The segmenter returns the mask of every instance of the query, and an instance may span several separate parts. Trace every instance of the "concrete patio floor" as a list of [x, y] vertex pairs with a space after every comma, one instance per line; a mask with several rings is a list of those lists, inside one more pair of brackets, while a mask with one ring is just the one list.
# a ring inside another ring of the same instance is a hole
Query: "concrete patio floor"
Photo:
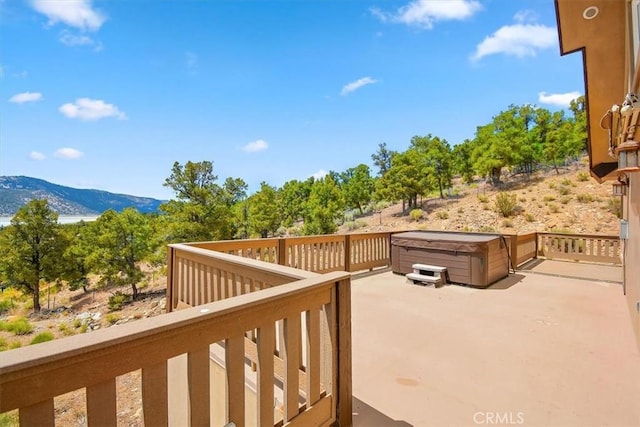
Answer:
[[640, 357], [632, 332], [621, 285], [608, 280], [615, 279], [615, 274], [601, 278], [603, 273], [595, 269], [592, 273], [601, 279], [570, 278], [520, 271], [486, 289], [480, 289], [451, 285], [436, 289], [407, 283], [403, 276], [387, 272], [352, 280], [352, 310], [354, 426], [464, 426], [493, 425], [556, 426], [640, 426]]

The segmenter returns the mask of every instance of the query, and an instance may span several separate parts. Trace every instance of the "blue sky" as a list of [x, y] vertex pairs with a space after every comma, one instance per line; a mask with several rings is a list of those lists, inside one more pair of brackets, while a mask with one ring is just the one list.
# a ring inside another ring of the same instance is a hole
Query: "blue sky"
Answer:
[[219, 179], [242, 177], [254, 192], [262, 180], [278, 187], [290, 179], [302, 179], [331, 170], [341, 171], [362, 163], [371, 164], [370, 156], [383, 141], [392, 149], [405, 150], [412, 136], [431, 134], [445, 139], [452, 145], [474, 137], [476, 126], [485, 124], [511, 104], [533, 104], [553, 110], [567, 108], [569, 101], [584, 92], [581, 55], [560, 56], [553, 0], [277, 0], [161, 0], [111, 1], [70, 0], [0, 0], [0, 175], [28, 175], [64, 185], [167, 199], [173, 195], [163, 184], [174, 162], [212, 160]]

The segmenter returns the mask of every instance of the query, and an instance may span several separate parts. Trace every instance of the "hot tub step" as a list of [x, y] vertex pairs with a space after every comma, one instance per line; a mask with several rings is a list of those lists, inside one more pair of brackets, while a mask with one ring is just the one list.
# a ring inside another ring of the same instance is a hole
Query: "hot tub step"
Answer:
[[417, 284], [431, 285], [437, 287], [441, 286], [443, 283], [442, 276], [424, 275], [417, 273], [408, 273], [406, 276], [407, 280], [411, 281], [412, 283]]

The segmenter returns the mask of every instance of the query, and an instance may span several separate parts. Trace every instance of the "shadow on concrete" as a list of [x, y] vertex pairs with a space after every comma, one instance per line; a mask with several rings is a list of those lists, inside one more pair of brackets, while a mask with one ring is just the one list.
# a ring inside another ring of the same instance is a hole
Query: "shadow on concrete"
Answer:
[[533, 259], [528, 261], [518, 267], [518, 270], [532, 270], [537, 266], [543, 263], [545, 259], [535, 258]]
[[376, 268], [372, 270], [363, 271], [351, 273], [351, 279], [354, 280], [368, 277], [374, 275], [380, 274], [386, 272], [391, 271], [391, 267], [390, 266], [388, 267]]
[[526, 277], [521, 274], [514, 273], [503, 279], [498, 281], [486, 288], [488, 290], [504, 290], [508, 289], [522, 281]]
[[380, 412], [374, 408], [368, 405], [354, 396], [352, 400], [353, 408], [353, 426], [372, 427], [413, 427], [413, 425], [401, 420], [395, 420]]

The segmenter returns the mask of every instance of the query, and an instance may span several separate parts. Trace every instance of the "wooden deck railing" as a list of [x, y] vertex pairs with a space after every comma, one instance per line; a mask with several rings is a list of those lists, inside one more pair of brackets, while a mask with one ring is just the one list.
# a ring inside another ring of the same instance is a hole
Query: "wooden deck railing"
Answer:
[[516, 234], [506, 235], [504, 236], [509, 238], [510, 254], [511, 262], [514, 269], [526, 262], [536, 257], [537, 253], [537, 233], [535, 232], [517, 235]]
[[[334, 272], [322, 275], [294, 272], [290, 269], [176, 244], [171, 250], [174, 264], [170, 274], [177, 286], [170, 299], [173, 309], [175, 301], [198, 304], [212, 298], [216, 301], [123, 325], [2, 353], [0, 360], [0, 412], [19, 409], [20, 425], [50, 426], [55, 424], [54, 398], [71, 391], [86, 388], [86, 420], [88, 425], [116, 425], [116, 377], [134, 371], [142, 371], [140, 391], [145, 426], [168, 425], [173, 404], [187, 406], [188, 419], [178, 421], [183, 425], [211, 425], [211, 399], [226, 399], [224, 410], [214, 416], [216, 426], [231, 422], [243, 427], [253, 412], [257, 425], [351, 425], [350, 277], [347, 273]], [[211, 354], [213, 346], [223, 350], [225, 394], [212, 396]], [[187, 367], [182, 374], [187, 392], [178, 396], [172, 395], [172, 363], [178, 355], [185, 358]], [[255, 366], [255, 408], [248, 407], [245, 392], [247, 359]], [[274, 408], [274, 392], [282, 395], [282, 408]], [[255, 331], [255, 340], [247, 339], [247, 332]], [[260, 292], [250, 292], [252, 282]], [[194, 281], [205, 285], [199, 290]]]
[[560, 259], [591, 262], [604, 263], [621, 264], [620, 251], [620, 241], [618, 236], [592, 235], [571, 234], [557, 233], [541, 233], [537, 233], [538, 239], [538, 247], [537, 256], [549, 259]]
[[380, 233], [369, 233], [278, 238], [237, 240], [189, 243], [185, 245], [253, 259], [260, 260], [311, 272], [324, 273], [334, 271], [346, 271], [353, 272], [388, 266], [390, 265], [390, 231]]

